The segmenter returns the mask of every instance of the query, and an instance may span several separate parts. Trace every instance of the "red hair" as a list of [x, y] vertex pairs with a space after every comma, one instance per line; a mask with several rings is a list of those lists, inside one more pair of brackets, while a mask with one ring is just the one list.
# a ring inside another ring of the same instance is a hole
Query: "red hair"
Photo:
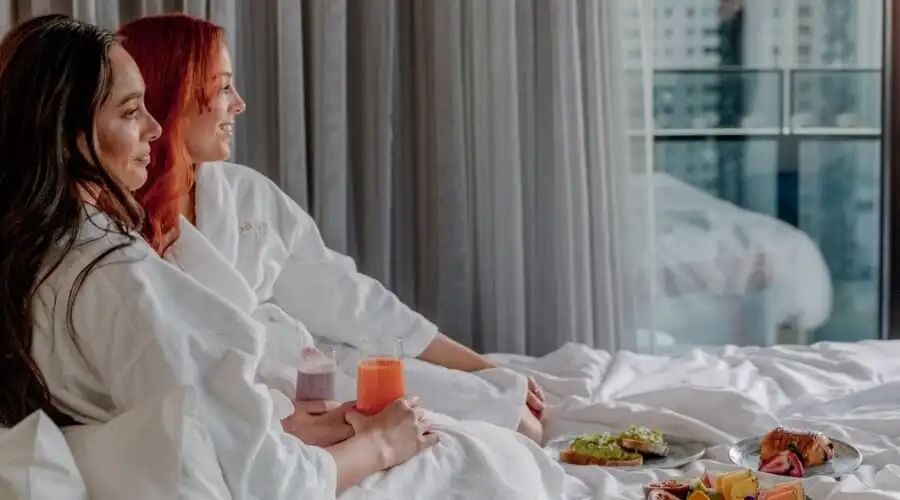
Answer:
[[161, 137], [151, 144], [151, 161], [148, 167], [148, 181], [134, 194], [146, 213], [141, 234], [160, 255], [178, 236], [182, 200], [190, 195], [194, 180], [194, 167], [185, 145], [184, 128], [186, 120], [195, 105], [202, 110], [208, 108], [213, 79], [219, 64], [220, 51], [224, 44], [224, 31], [220, 26], [202, 19], [182, 14], [168, 14], [141, 18], [122, 25], [119, 30], [122, 45], [136, 61], [146, 83], [145, 103], [149, 112], [162, 125]]

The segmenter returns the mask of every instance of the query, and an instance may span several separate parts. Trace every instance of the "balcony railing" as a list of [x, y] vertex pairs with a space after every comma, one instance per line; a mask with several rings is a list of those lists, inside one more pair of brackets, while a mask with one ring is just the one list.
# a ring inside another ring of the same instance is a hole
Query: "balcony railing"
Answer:
[[[714, 69], [667, 69], [655, 71], [653, 81], [654, 121], [652, 132], [656, 138], [750, 136], [767, 137], [790, 135], [819, 137], [830, 136], [851, 138], [880, 137], [882, 117], [882, 71], [878, 68], [852, 68], [838, 67], [816, 68], [754, 69], [723, 67]], [[642, 122], [642, 96], [637, 93], [632, 94], [631, 135], [644, 135], [648, 131]], [[630, 72], [631, 88], [640, 88], [640, 72]]]
[[[741, 206], [750, 202], [745, 197], [750, 179], [772, 179], [775, 199], [769, 214], [795, 226], [801, 226], [801, 177], [822, 169], [848, 171], [878, 167], [882, 127], [882, 71], [876, 68], [827, 68], [771, 69], [721, 68], [712, 70], [676, 69], [657, 70], [654, 74], [654, 122], [652, 132], [657, 152], [656, 169], [668, 172], [705, 189], [715, 195]], [[644, 137], [649, 132], [640, 122], [642, 115], [636, 112], [631, 117], [635, 126], [629, 134]], [[851, 160], [839, 158], [847, 150]], [[635, 110], [640, 109], [640, 102], [635, 102]]]

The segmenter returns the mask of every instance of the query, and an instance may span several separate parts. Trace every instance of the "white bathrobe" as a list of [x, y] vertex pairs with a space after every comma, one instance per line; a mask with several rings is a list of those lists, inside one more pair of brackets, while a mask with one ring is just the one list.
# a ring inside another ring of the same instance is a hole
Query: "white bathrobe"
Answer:
[[[94, 259], [129, 240], [124, 236], [105, 233], [110, 218], [88, 207], [89, 218], [82, 224], [77, 246], [39, 288], [34, 302], [35, 328], [32, 353], [59, 408], [92, 428], [84, 428], [81, 451], [94, 447], [94, 455], [84, 455], [78, 465], [89, 484], [114, 491], [117, 469], [139, 476], [142, 467], [150, 469], [161, 460], [180, 460], [160, 452], [169, 448], [181, 449], [181, 476], [161, 475], [170, 479], [141, 480], [135, 499], [171, 497], [173, 491], [191, 491], [191, 498], [226, 498], [210, 467], [218, 467], [231, 499], [334, 499], [337, 469], [329, 452], [305, 444], [282, 431], [269, 391], [258, 379], [265, 377], [266, 362], [278, 376], [279, 358], [265, 344], [282, 336], [310, 341], [299, 323], [286, 317], [273, 305], [257, 306], [248, 286], [240, 287], [241, 278], [233, 271], [214, 275], [203, 274], [215, 270], [215, 253], [205, 255], [190, 248], [209, 243], [187, 224], [185, 236], [173, 250], [171, 261], [194, 271], [198, 280], [157, 256], [137, 235], [132, 244], [111, 253], [87, 275], [72, 306], [73, 334], [67, 321], [70, 293], [82, 270]], [[517, 433], [479, 422], [448, 424], [434, 427], [442, 439], [435, 447], [386, 472], [375, 474], [340, 498], [409, 498], [578, 499], [596, 497], [582, 481], [568, 475], [538, 447]], [[122, 453], [109, 438], [123, 426], [139, 436], [147, 422], [178, 428], [177, 416], [166, 414], [164, 422], [133, 417], [127, 426], [121, 419], [140, 409], [142, 402], [162, 400], [186, 387], [195, 395], [190, 414], [199, 419], [198, 433], [209, 438], [212, 450], [198, 448], [206, 439], [148, 447], [142, 453]], [[215, 459], [202, 468], [208, 481], [197, 481], [196, 457], [208, 455], [214, 452]], [[220, 283], [232, 281], [225, 294], [217, 293], [201, 281]], [[252, 308], [265, 323], [249, 317], [240, 308]], [[108, 497], [91, 490], [90, 497], [104, 500]]]
[[88, 206], [90, 217], [83, 222], [76, 247], [39, 288], [34, 303], [35, 328], [32, 353], [59, 407], [82, 423], [105, 423], [146, 399], [161, 398], [186, 385], [197, 389], [199, 414], [215, 447], [223, 475], [234, 498], [334, 498], [337, 468], [329, 452], [307, 445], [282, 431], [268, 390], [254, 380], [265, 337], [262, 325], [159, 257], [138, 236], [135, 243], [112, 253], [86, 277], [75, 299], [72, 312], [74, 337], [67, 322], [70, 292], [88, 263], [112, 248], [128, 241], [126, 237], [104, 233], [111, 220]]
[[[242, 275], [260, 303], [276, 321], [288, 321], [274, 305], [301, 322], [282, 330], [299, 332], [292, 342], [287, 336], [281, 336], [282, 344], [275, 350], [290, 357], [294, 365], [306, 336], [302, 333], [304, 324], [317, 338], [336, 343], [342, 370], [351, 377], [349, 386], [340, 388], [339, 395], [346, 399], [354, 399], [356, 347], [362, 338], [371, 335], [392, 335], [401, 338], [406, 360], [408, 392], [420, 396], [424, 407], [461, 419], [481, 420], [510, 429], [516, 428], [525, 402], [527, 383], [524, 377], [504, 369], [486, 370], [473, 374], [450, 370], [415, 359], [434, 338], [438, 331], [436, 326], [408, 307], [377, 281], [358, 272], [352, 259], [327, 248], [312, 218], [265, 176], [247, 167], [225, 162], [202, 164], [197, 173], [197, 228], [222, 257]], [[221, 264], [203, 255], [196, 257], [197, 266], [186, 270], [190, 274], [207, 276], [209, 286], [227, 296], [233, 285], [217, 279], [222, 273], [205, 264]], [[182, 248], [182, 254], [191, 253], [191, 247], [203, 252], [203, 246], [191, 237], [190, 248]]]

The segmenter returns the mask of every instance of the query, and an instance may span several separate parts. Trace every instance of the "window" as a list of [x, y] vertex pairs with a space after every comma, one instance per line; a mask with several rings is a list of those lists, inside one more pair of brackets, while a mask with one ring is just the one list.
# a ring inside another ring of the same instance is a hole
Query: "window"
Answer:
[[[742, 1], [739, 14], [720, 17], [712, 5], [685, 6], [685, 0], [656, 0], [667, 9], [684, 7], [685, 18], [655, 21], [655, 29], [662, 33], [672, 32], [671, 44], [684, 48], [682, 66], [673, 67], [672, 59], [658, 60], [654, 76], [654, 87], [664, 87], [673, 102], [656, 102], [657, 124], [654, 134], [656, 171], [669, 175], [698, 190], [785, 225], [784, 240], [773, 242], [753, 241], [753, 234], [746, 235], [751, 248], [788, 248], [792, 237], [815, 243], [808, 259], [821, 259], [834, 291], [830, 314], [811, 322], [799, 317], [764, 318], [779, 324], [767, 327], [782, 341], [857, 340], [881, 336], [881, 247], [882, 137], [883, 0], [805, 0], [797, 2]], [[694, 328], [671, 332], [677, 344], [728, 343], [729, 339], [701, 338]], [[741, 304], [753, 318], [753, 300], [769, 300], [763, 289]], [[786, 279], [815, 281], [814, 271], [805, 269]], [[721, 325], [723, 332], [734, 325]]]

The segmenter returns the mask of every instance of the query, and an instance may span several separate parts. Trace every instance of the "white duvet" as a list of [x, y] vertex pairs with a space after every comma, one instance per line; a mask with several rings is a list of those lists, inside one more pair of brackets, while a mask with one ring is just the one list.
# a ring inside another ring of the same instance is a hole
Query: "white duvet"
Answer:
[[744, 437], [758, 435], [779, 424], [816, 429], [856, 445], [865, 456], [859, 472], [840, 481], [817, 477], [804, 482], [812, 500], [875, 499], [900, 498], [900, 341], [871, 341], [852, 344], [824, 343], [809, 347], [724, 348], [709, 354], [698, 350], [680, 358], [622, 353], [615, 356], [572, 343], [540, 359], [507, 355], [492, 355], [493, 360], [535, 377], [545, 388], [551, 403], [546, 430], [550, 438], [574, 432], [618, 429], [635, 423], [658, 427], [668, 432], [709, 442], [708, 458], [679, 471], [622, 472], [566, 466], [567, 471], [581, 478], [608, 498], [641, 498], [640, 484], [663, 477], [728, 469], [727, 444]]
[[[614, 429], [633, 424], [656, 426], [666, 431], [707, 441], [712, 445], [707, 458], [680, 471], [629, 472], [558, 465], [541, 450], [515, 434], [484, 423], [441, 421], [442, 440], [438, 447], [389, 472], [373, 476], [340, 498], [441, 499], [467, 498], [516, 499], [641, 498], [641, 484], [663, 477], [729, 469], [726, 444], [743, 437], [759, 434], [778, 424], [813, 428], [855, 444], [865, 456], [861, 470], [839, 481], [827, 478], [809, 478], [805, 483], [810, 498], [817, 500], [900, 498], [900, 349], [900, 342], [873, 341], [854, 344], [821, 344], [811, 347], [725, 348], [715, 353], [694, 352], [682, 358], [639, 355], [625, 352], [614, 355], [572, 343], [542, 358], [493, 354], [493, 359], [519, 372], [536, 376], [546, 389], [551, 406], [547, 419], [549, 438], [572, 432]], [[151, 402], [103, 426], [87, 426], [68, 433], [69, 451], [63, 443], [57, 429], [39, 414], [12, 430], [0, 432], [0, 492], [18, 491], [21, 498], [81, 498], [90, 490], [92, 498], [176, 498], [227, 498], [218, 470], [209, 459], [209, 442], [193, 415], [190, 390], [161, 402]]]

